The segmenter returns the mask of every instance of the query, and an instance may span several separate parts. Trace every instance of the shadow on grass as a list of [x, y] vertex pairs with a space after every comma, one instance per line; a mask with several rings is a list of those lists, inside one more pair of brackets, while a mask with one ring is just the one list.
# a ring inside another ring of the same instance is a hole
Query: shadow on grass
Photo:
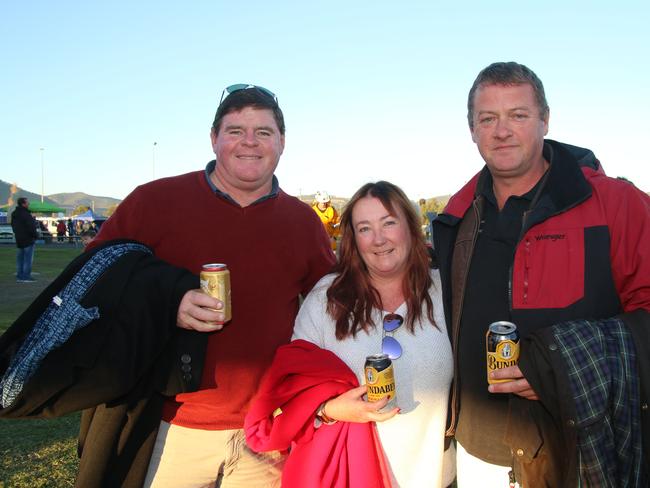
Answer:
[[76, 448], [76, 439], [78, 434], [80, 414], [76, 413], [56, 419], [34, 419], [0, 420], [0, 488], [70, 487], [74, 486], [78, 463]]

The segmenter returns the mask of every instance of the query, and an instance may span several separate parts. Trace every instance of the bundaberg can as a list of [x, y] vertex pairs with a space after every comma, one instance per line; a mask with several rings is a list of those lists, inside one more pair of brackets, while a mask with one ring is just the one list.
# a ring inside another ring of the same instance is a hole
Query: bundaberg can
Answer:
[[364, 371], [365, 382], [367, 386], [367, 397], [368, 401], [374, 402], [386, 397], [389, 399], [387, 405], [378, 411], [382, 412], [387, 411], [395, 407], [396, 384], [395, 386], [394, 370], [391, 359], [385, 354], [375, 354], [367, 357], [365, 362]]
[[503, 321], [491, 323], [486, 334], [486, 350], [487, 372], [487, 380], [489, 384], [500, 383], [511, 380], [499, 380], [490, 378], [490, 372], [517, 364], [519, 356], [519, 335], [516, 325], [510, 322]]
[[200, 276], [200, 281], [201, 289], [207, 294], [219, 300], [223, 303], [223, 311], [225, 315], [224, 322], [230, 321], [232, 317], [230, 274], [226, 264], [219, 263], [203, 264]]

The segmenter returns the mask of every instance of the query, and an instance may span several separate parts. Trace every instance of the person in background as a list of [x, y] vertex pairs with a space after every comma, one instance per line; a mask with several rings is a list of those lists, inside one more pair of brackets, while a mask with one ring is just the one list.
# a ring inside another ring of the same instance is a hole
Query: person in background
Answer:
[[83, 231], [80, 236], [82, 244], [85, 247], [89, 245], [91, 241], [95, 238], [96, 234], [97, 234], [95, 230], [91, 229], [90, 229]]
[[76, 232], [76, 228], [74, 223], [72, 219], [68, 219], [67, 222], [67, 226], [69, 239], [69, 243], [74, 243], [75, 241]]
[[318, 216], [323, 224], [328, 235], [330, 237], [332, 249], [336, 251], [337, 245], [337, 240], [339, 233], [340, 219], [337, 211], [331, 204], [331, 199], [329, 195], [326, 191], [316, 191], [314, 202], [312, 208]]
[[[153, 452], [144, 452], [139, 457], [149, 461], [143, 486], [184, 488], [212, 486], [245, 487], [275, 487], [280, 485], [280, 476], [285, 456], [277, 451], [258, 456], [246, 446], [242, 429], [245, 412], [278, 346], [289, 343], [300, 299], [334, 265], [335, 259], [322, 225], [307, 205], [283, 192], [274, 173], [285, 145], [285, 122], [276, 96], [266, 88], [248, 84], [237, 84], [225, 88], [210, 131], [210, 139], [216, 159], [209, 162], [203, 170], [151, 182], [135, 189], [104, 224], [89, 249], [109, 240], [121, 238], [133, 239], [149, 246], [158, 258], [198, 274], [205, 263], [225, 263], [231, 273], [232, 320], [224, 324], [224, 303], [198, 290], [189, 291], [183, 297], [177, 312], [177, 326], [209, 334], [204, 361], [185, 353], [176, 364], [182, 375], [201, 377], [199, 390], [166, 398], [160, 420], [153, 419], [159, 426]], [[169, 206], [170, 196], [175, 196], [175, 205]]]
[[[622, 423], [597, 424], [578, 415], [593, 411], [577, 405], [586, 400], [596, 409], [598, 380], [608, 385], [633, 384], [634, 364], [619, 383], [595, 366], [603, 357], [625, 357], [617, 352], [589, 351], [584, 349], [613, 341], [601, 337], [619, 329], [621, 338], [631, 333], [612, 318], [617, 317], [629, 327], [638, 322], [647, 342], [650, 325], [650, 198], [632, 185], [606, 176], [600, 163], [590, 150], [546, 139], [549, 126], [549, 108], [541, 80], [526, 66], [513, 62], [497, 62], [481, 70], [469, 92], [467, 114], [471, 136], [486, 165], [451, 200], [433, 224], [434, 247], [438, 255], [447, 322], [454, 347], [455, 380], [452, 389], [451, 422], [448, 434], [454, 434], [458, 444], [458, 487], [511, 487], [516, 483], [526, 488], [569, 486], [640, 486], [639, 443], [632, 442], [621, 449], [622, 458], [606, 448], [615, 444], [591, 437], [597, 432], [605, 436], [610, 424], [620, 428], [620, 442], [628, 442], [641, 432], [633, 421], [642, 415], [638, 393], [630, 392]], [[523, 341], [518, 365], [490, 372], [491, 379], [507, 381], [487, 386], [485, 338], [489, 324], [498, 321], [514, 322]], [[594, 387], [583, 396], [568, 387], [572, 378]], [[567, 385], [563, 392], [549, 393], [554, 384]], [[617, 405], [613, 398], [604, 398], [602, 405]]]
[[61, 220], [59, 220], [57, 224], [57, 242], [64, 242], [65, 240], [66, 233], [67, 227], [65, 221]]
[[[283, 487], [314, 486], [356, 486], [447, 487], [454, 479], [454, 447], [445, 452], [445, 426], [449, 388], [453, 372], [451, 347], [445, 327], [438, 272], [431, 269], [416, 210], [401, 189], [391, 183], [380, 181], [362, 186], [346, 205], [341, 221], [342, 235], [339, 260], [333, 272], [321, 279], [304, 301], [297, 317], [291, 344], [280, 348], [246, 420], [247, 441], [257, 451], [292, 447], [283, 478]], [[385, 410], [387, 399], [369, 403], [365, 398], [364, 362], [369, 355], [385, 353], [392, 359], [396, 389], [395, 401]]]
[[427, 201], [422, 197], [418, 202], [419, 211], [421, 219], [421, 226], [422, 232], [427, 242], [430, 242], [431, 238], [430, 231], [431, 216], [435, 214], [427, 210]]
[[29, 200], [25, 197], [18, 198], [16, 207], [11, 216], [11, 224], [15, 237], [17, 249], [16, 264], [16, 281], [19, 283], [28, 283], [36, 281], [32, 276], [32, 267], [34, 252], [35, 242], [38, 237], [38, 225], [36, 221], [29, 210]]

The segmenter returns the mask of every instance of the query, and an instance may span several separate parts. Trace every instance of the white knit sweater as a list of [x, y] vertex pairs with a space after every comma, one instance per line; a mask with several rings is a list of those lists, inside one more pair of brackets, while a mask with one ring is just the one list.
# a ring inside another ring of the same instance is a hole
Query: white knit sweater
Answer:
[[[393, 361], [395, 373], [397, 405], [401, 408], [401, 413], [389, 420], [377, 424], [379, 435], [398, 486], [405, 488], [436, 487], [446, 487], [453, 481], [455, 472], [455, 457], [453, 451], [448, 451], [443, 464], [444, 436], [449, 388], [453, 372], [452, 353], [445, 325], [439, 276], [436, 270], [431, 272], [434, 284], [429, 291], [434, 307], [434, 317], [437, 328], [426, 319], [417, 323], [414, 335], [403, 325], [392, 334], [402, 346], [402, 356]], [[335, 338], [335, 323], [326, 311], [326, 292], [335, 275], [327, 275], [318, 282], [305, 300], [297, 317], [292, 339], [304, 339], [333, 352], [357, 374], [360, 384], [364, 384], [363, 368], [366, 357], [372, 354], [381, 353], [382, 317], [389, 312], [377, 310], [373, 311], [373, 319], [378, 326], [368, 333], [361, 331], [354, 337], [340, 341]], [[407, 309], [405, 302], [395, 312], [405, 317]]]

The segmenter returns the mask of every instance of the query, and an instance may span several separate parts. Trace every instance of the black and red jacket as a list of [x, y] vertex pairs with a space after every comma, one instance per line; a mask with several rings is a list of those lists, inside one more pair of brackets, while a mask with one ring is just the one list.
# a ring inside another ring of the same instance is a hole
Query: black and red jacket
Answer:
[[[650, 198], [628, 182], [607, 177], [598, 161], [590, 150], [546, 139], [544, 147], [544, 158], [551, 163], [543, 188], [525, 213], [515, 254], [509, 270], [509, 303], [512, 321], [516, 323], [523, 338], [538, 329], [569, 320], [582, 319], [602, 319], [639, 309], [650, 311]], [[440, 268], [446, 319], [454, 352], [455, 372], [458, 359], [457, 347], [465, 284], [482, 216], [483, 198], [477, 191], [483, 178], [491, 178], [485, 166], [449, 202], [445, 210], [433, 223], [433, 241]], [[456, 376], [452, 389], [449, 435], [453, 435], [459, 409], [456, 395], [461, 378]], [[524, 450], [534, 457], [543, 440], [527, 440], [529, 449]], [[515, 437], [520, 436], [521, 425], [512, 431]]]

